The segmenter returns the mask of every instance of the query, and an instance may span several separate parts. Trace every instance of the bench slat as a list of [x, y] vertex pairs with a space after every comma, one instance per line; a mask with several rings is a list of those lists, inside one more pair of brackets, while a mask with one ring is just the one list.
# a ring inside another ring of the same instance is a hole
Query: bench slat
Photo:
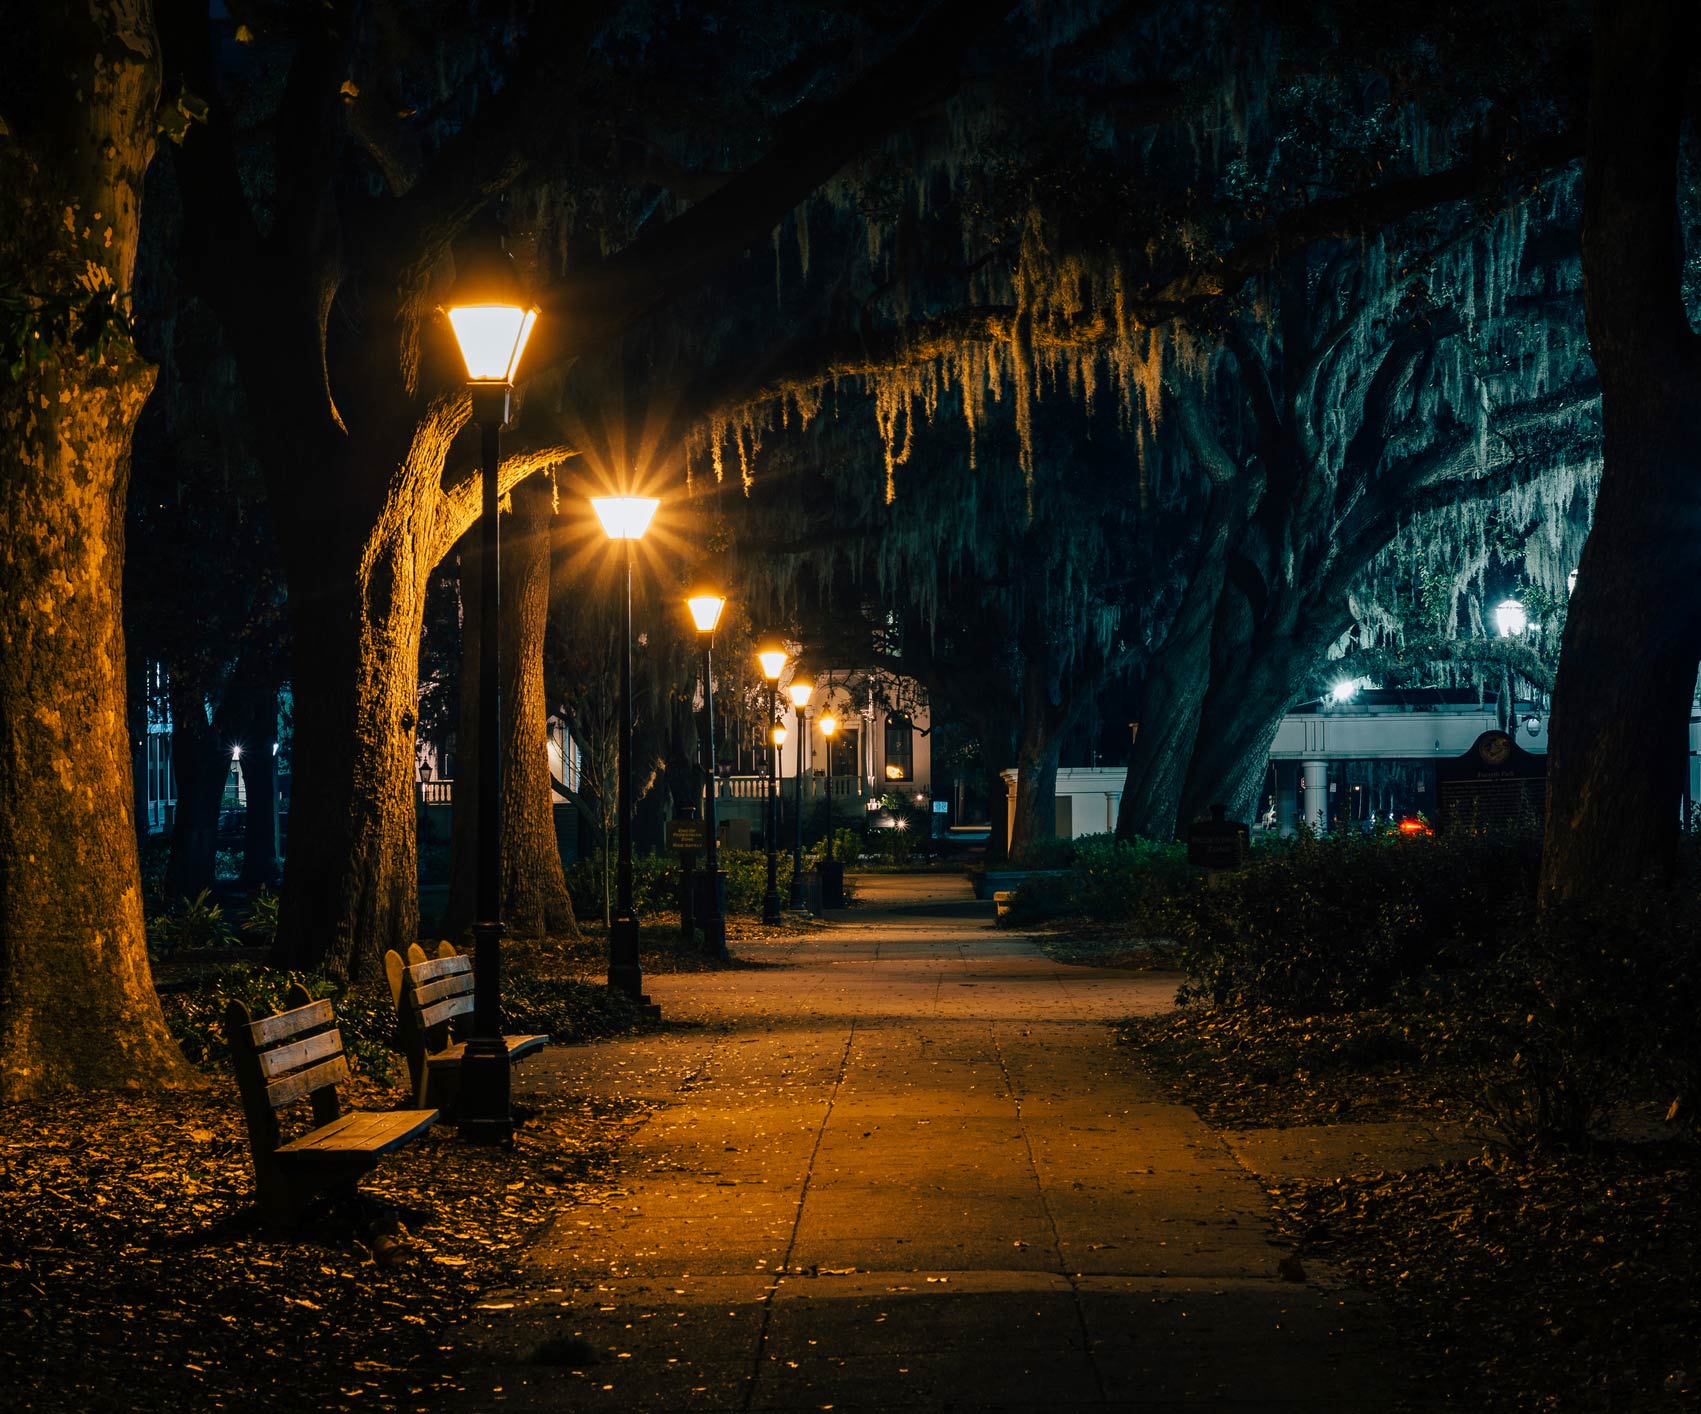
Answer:
[[433, 981], [441, 977], [472, 972], [472, 958], [462, 955], [453, 955], [414, 964], [407, 969], [416, 986]]
[[[546, 1035], [509, 1035], [503, 1037], [510, 1060], [517, 1060], [538, 1050], [548, 1043], [550, 1036]], [[430, 1065], [457, 1068], [461, 1065], [466, 1048], [466, 1042], [453, 1044], [440, 1052], [431, 1053], [427, 1058]]]
[[422, 1028], [428, 1029], [463, 1015], [470, 1015], [474, 1009], [474, 998], [469, 993], [422, 1009], [419, 1014], [419, 1020]]
[[292, 1163], [345, 1162], [352, 1157], [376, 1157], [399, 1148], [426, 1131], [438, 1118], [438, 1110], [431, 1109], [382, 1112], [354, 1112], [283, 1145], [277, 1152], [280, 1158]]
[[474, 984], [470, 973], [460, 973], [421, 985], [416, 985], [414, 989], [415, 1006], [424, 1008], [444, 998], [473, 993]]
[[333, 1019], [332, 1004], [327, 1000], [321, 1000], [251, 1022], [248, 1028], [251, 1041], [255, 1047], [262, 1048], [303, 1032], [331, 1023]]
[[342, 1053], [343, 1045], [339, 1029], [334, 1029], [261, 1053], [258, 1058], [262, 1075], [269, 1080], [313, 1062]]
[[266, 1086], [266, 1098], [272, 1109], [280, 1109], [322, 1088], [347, 1082], [350, 1074], [345, 1057], [340, 1053], [330, 1059], [293, 1073], [270, 1081]]

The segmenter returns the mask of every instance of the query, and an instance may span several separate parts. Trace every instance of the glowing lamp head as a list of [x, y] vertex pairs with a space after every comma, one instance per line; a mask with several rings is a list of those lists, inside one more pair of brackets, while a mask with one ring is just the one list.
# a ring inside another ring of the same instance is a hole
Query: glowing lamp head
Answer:
[[1496, 605], [1494, 611], [1495, 624], [1499, 636], [1504, 638], [1521, 636], [1525, 631], [1528, 623], [1526, 610], [1521, 602], [1512, 598], [1507, 598]]
[[1334, 684], [1330, 690], [1330, 697], [1336, 704], [1344, 704], [1351, 701], [1357, 694], [1359, 688], [1357, 682], [1350, 680], [1344, 680]]
[[764, 675], [770, 681], [777, 682], [787, 662], [787, 655], [784, 650], [776, 646], [770, 646], [758, 651], [757, 655]]
[[512, 384], [539, 312], [524, 290], [497, 223], [488, 220], [477, 226], [457, 253], [457, 279], [445, 309], [470, 379], [473, 383]]
[[829, 712], [820, 717], [819, 726], [824, 737], [830, 738], [837, 732], [838, 720]]
[[772, 738], [773, 744], [777, 747], [784, 745], [788, 735], [788, 731], [784, 726], [776, 725], [772, 730]]
[[801, 710], [807, 706], [813, 694], [814, 686], [812, 682], [806, 679], [794, 679], [787, 689], [788, 695], [795, 708]]
[[608, 538], [612, 540], [638, 540], [643, 537], [659, 504], [656, 498], [624, 496], [591, 498], [591, 503]]
[[538, 310], [514, 305], [471, 305], [451, 307], [447, 313], [465, 364], [469, 381], [480, 383], [510, 384], [514, 382], [525, 347], [538, 316]]
[[694, 595], [687, 600], [688, 607], [697, 630], [701, 633], [712, 633], [716, 628], [726, 601], [724, 596], [705, 591]]
[[891, 780], [900, 780], [904, 778], [904, 771], [901, 766], [894, 764], [889, 764], [885, 769], [886, 777]]

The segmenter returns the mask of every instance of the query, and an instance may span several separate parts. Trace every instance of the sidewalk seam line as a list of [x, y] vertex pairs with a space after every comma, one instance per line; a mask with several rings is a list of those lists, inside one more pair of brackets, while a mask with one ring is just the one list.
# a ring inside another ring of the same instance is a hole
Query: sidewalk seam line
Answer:
[[848, 1069], [848, 1061], [857, 1028], [857, 1019], [852, 1017], [834, 1084], [813, 1145], [798, 1199], [792, 1228], [784, 1251], [763, 1299], [763, 1312], [742, 1407], [745, 1412], [752, 1408], [761, 1374], [772, 1321], [773, 1306], [781, 1279], [790, 1273], [791, 1258], [796, 1246], [806, 1199], [813, 1180], [819, 1152]]
[[1101, 1401], [1109, 1401], [1109, 1395], [1082, 1304], [1078, 1273], [1069, 1272], [1062, 1253], [1060, 1231], [1034, 1155], [1032, 1140], [1023, 1112], [1022, 1100], [1013, 1081], [996, 1025], [990, 1024], [989, 1031], [1007, 1089], [1016, 1112], [1019, 1127], [1040, 1202], [1053, 1235], [1053, 1244], [1057, 1257], [1059, 1272], [1068, 1284], [1072, 1303], [1083, 1342], [1083, 1348]]

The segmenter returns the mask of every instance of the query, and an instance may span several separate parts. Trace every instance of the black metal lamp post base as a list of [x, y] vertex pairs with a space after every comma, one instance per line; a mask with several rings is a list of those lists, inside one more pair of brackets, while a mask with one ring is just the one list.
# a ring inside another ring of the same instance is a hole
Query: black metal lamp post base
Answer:
[[612, 921], [610, 935], [610, 964], [607, 984], [625, 992], [635, 1000], [642, 1001], [642, 977], [638, 950], [639, 922], [635, 915], [628, 913], [617, 914]]
[[497, 1144], [508, 1142], [512, 1137], [514, 1126], [511, 1108], [511, 1064], [506, 1044], [500, 1036], [472, 1038], [468, 1041], [461, 1068], [460, 1114], [457, 1125], [462, 1136], [474, 1142]]

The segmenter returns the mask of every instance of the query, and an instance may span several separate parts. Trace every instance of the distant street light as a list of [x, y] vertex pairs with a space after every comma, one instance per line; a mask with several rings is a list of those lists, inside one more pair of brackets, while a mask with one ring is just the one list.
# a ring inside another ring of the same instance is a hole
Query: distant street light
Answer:
[[1330, 697], [1335, 704], [1343, 705], [1353, 700], [1359, 691], [1359, 683], [1355, 680], [1342, 680], [1334, 684], [1330, 690]]
[[[1508, 597], [1495, 606], [1494, 615], [1497, 632], [1501, 638], [1521, 638], [1528, 626], [1527, 613], [1523, 604], [1517, 599]], [[1515, 727], [1514, 719], [1516, 707], [1511, 666], [1508, 661], [1503, 663], [1503, 687], [1500, 701], [1497, 705], [1497, 718], [1501, 731], [1511, 734]]]
[[622, 601], [622, 635], [617, 786], [618, 835], [617, 902], [610, 933], [609, 987], [618, 988], [639, 1002], [644, 1001], [638, 945], [639, 923], [634, 909], [631, 847], [633, 694], [632, 689], [632, 594], [633, 544], [644, 535], [659, 504], [655, 498], [624, 496], [591, 498], [591, 503], [609, 540], [623, 542], [625, 580]]
[[512, 1133], [510, 1061], [501, 1030], [500, 741], [498, 690], [499, 490], [501, 430], [510, 419], [513, 383], [539, 311], [523, 290], [498, 225], [487, 221], [476, 228], [462, 253], [457, 254], [457, 280], [446, 312], [466, 369], [474, 419], [481, 432], [482, 482], [480, 530], [478, 704], [480, 729], [476, 746], [479, 778], [475, 812], [477, 845], [474, 938], [474, 1013], [461, 1069], [460, 1130], [481, 1142], [504, 1142]]
[[838, 729], [838, 720], [829, 707], [818, 719], [819, 728], [826, 743], [824, 780], [827, 826], [825, 859], [820, 868], [823, 909], [843, 907], [843, 865], [834, 860], [834, 836], [836, 828], [834, 808], [831, 742]]
[[806, 904], [802, 874], [803, 824], [803, 783], [804, 751], [809, 739], [807, 706], [813, 694], [814, 686], [808, 679], [794, 679], [788, 688], [788, 694], [797, 713], [799, 726], [797, 746], [794, 799], [795, 827], [794, 864], [790, 893], [791, 908], [802, 909]]
[[1494, 617], [1497, 631], [1500, 637], [1521, 637], [1526, 630], [1528, 622], [1526, 609], [1520, 601], [1514, 598], [1506, 598], [1494, 607]]
[[704, 709], [702, 754], [705, 777], [705, 856], [706, 894], [702, 916], [706, 952], [711, 958], [724, 959], [727, 955], [723, 880], [718, 866], [717, 814], [712, 665], [712, 642], [726, 599], [717, 593], [704, 591], [690, 597], [687, 602], [702, 646], [702, 665]]
[[770, 764], [766, 838], [767, 858], [767, 885], [763, 902], [763, 923], [776, 926], [781, 921], [777, 877], [778, 787], [778, 747], [783, 741], [783, 729], [776, 726], [778, 683], [787, 661], [787, 654], [778, 647], [771, 646], [758, 651], [757, 656], [769, 684]]

